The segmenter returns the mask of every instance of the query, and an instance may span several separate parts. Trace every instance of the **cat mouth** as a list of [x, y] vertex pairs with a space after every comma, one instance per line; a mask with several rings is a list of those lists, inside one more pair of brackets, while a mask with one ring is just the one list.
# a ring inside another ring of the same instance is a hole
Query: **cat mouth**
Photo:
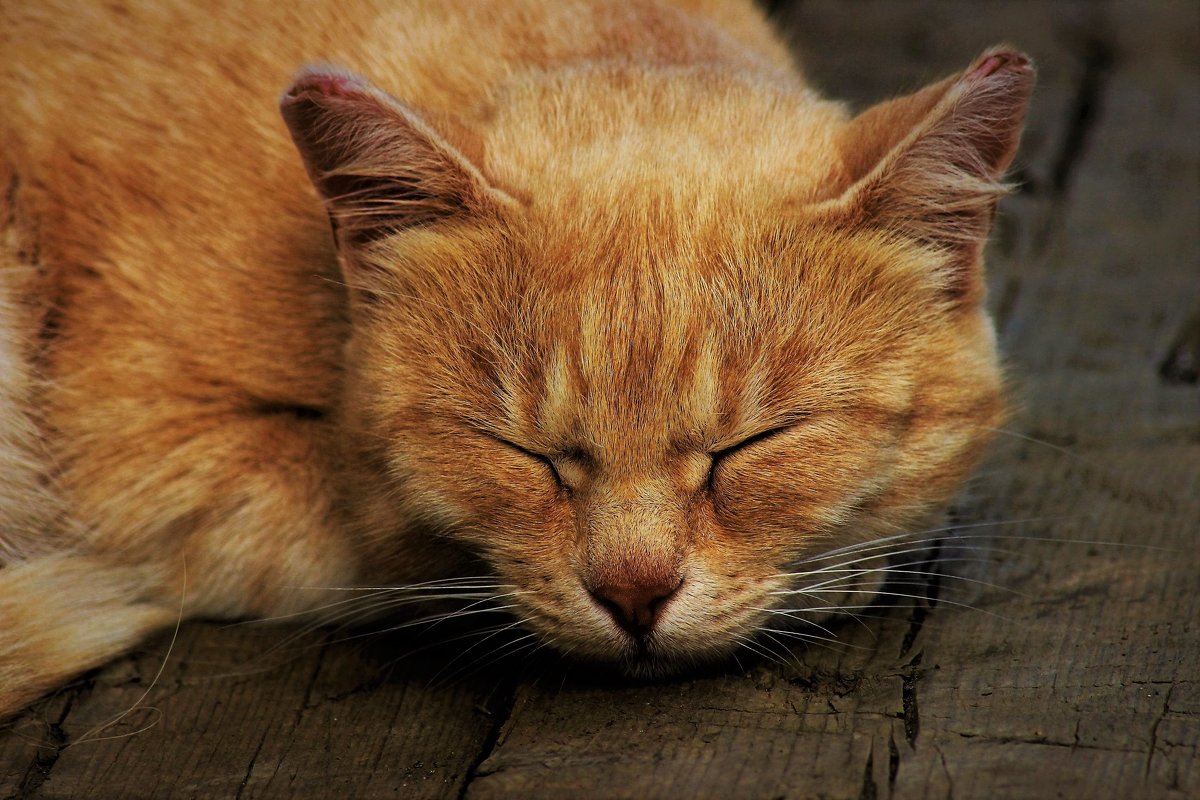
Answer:
[[670, 677], [693, 669], [725, 662], [737, 647], [734, 639], [720, 636], [708, 636], [698, 639], [668, 626], [657, 627], [641, 635], [633, 635], [625, 632], [618, 644], [620, 651], [616, 659], [608, 659], [628, 677], [638, 679], [654, 679]]
[[653, 679], [666, 677], [680, 672], [680, 663], [677, 657], [657, 642], [651, 636], [630, 641], [628, 648], [616, 665], [626, 677], [636, 679]]
[[633, 644], [620, 660], [618, 666], [625, 677], [636, 680], [653, 680], [677, 677], [698, 669], [709, 668], [726, 663], [734, 647], [693, 649], [679, 646], [665, 645], [652, 639]]

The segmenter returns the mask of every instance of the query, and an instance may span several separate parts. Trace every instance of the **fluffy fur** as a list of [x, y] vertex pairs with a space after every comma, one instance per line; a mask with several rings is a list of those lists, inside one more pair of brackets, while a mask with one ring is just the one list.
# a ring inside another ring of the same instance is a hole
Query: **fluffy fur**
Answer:
[[[214, 16], [173, 0], [6, 3], [0, 14], [0, 154], [6, 185], [0, 281], [0, 716], [176, 619], [186, 569], [188, 616], [285, 615], [326, 601], [299, 586], [401, 585], [479, 575], [527, 626], [562, 650], [644, 672], [726, 654], [783, 604], [795, 608], [798, 565], [922, 526], [954, 493], [1004, 412], [993, 335], [982, 305], [981, 252], [1033, 81], [1028, 58], [999, 47], [959, 75], [855, 116], [809, 89], [762, 18], [748, 2], [524, 0], [283, 5], [262, 0]], [[876, 574], [834, 586], [843, 594], [868, 587]], [[822, 608], [829, 598], [809, 586], [807, 605]]]

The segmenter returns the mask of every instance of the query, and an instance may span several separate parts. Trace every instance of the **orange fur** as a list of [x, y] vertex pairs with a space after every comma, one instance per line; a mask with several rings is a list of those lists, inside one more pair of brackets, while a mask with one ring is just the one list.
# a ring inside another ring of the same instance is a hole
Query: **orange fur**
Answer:
[[[1004, 412], [994, 339], [982, 307], [981, 249], [1020, 130], [1033, 72], [1024, 56], [998, 48], [955, 77], [857, 116], [812, 93], [751, 4], [678, 0], [284, 4], [254, 1], [215, 16], [182, 2], [125, 0], [104, 4], [22, 3], [0, 9], [0, 152], [7, 188], [0, 280], [0, 540], [0, 716], [174, 618], [185, 560], [188, 615], [277, 615], [310, 608], [315, 598], [289, 587], [439, 579], [484, 567], [512, 592], [525, 623], [564, 649], [642, 672], [725, 653], [756, 628], [790, 564], [820, 551], [911, 528], [946, 504]], [[113, 631], [98, 641], [70, 637], [72, 607], [104, 616]], [[305, 70], [275, 107], [279, 91], [303, 64]], [[74, 578], [85, 568], [97, 576], [85, 591]], [[37, 587], [63, 592], [51, 605]]]

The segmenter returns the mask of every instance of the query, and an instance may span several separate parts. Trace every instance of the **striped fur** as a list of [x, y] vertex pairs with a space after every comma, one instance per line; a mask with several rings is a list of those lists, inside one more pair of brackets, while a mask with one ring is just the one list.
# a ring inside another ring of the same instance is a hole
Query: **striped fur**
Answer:
[[[50, 1], [0, 8], [0, 148], [6, 191], [0, 294], [0, 716], [183, 616], [277, 616], [310, 610], [324, 598], [299, 586], [405, 585], [483, 574], [524, 625], [561, 649], [644, 673], [725, 654], [754, 630], [798, 559], [915, 526], [946, 504], [1005, 411], [993, 335], [982, 306], [981, 251], [1021, 125], [1033, 71], [1024, 56], [1003, 47], [985, 54], [964, 73], [856, 116], [814, 94], [752, 4], [694, 0], [481, 0], [284, 4], [256, 0], [216, 15], [181, 0]], [[663, 584], [674, 593], [648, 637], [624, 632], [602, 594]]]

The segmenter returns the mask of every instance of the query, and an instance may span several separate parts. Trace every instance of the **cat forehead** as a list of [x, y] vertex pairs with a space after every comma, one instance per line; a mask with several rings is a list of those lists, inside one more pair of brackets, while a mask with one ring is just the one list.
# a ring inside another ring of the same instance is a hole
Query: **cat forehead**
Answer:
[[775, 242], [773, 252], [730, 250], [700, 264], [688, 260], [575, 275], [575, 280], [541, 294], [534, 335], [542, 338], [536, 361], [525, 378], [512, 381], [509, 396], [523, 399], [518, 418], [565, 439], [585, 429], [588, 437], [620, 452], [622, 441], [667, 448], [693, 434], [775, 424], [811, 407], [845, 401], [863, 388], [882, 365], [882, 353], [894, 359], [932, 318], [920, 305], [926, 297], [919, 284], [905, 286], [905, 265], [876, 252], [874, 260], [845, 243], [830, 249], [818, 243]]
[[592, 212], [590, 231], [568, 230], [580, 221], [564, 219], [557, 229], [510, 229], [496, 236], [447, 229], [406, 238], [406, 285], [387, 324], [383, 351], [400, 355], [414, 373], [404, 383], [437, 392], [416, 402], [500, 426], [499, 431], [545, 435], [547, 449], [569, 442], [593, 442], [620, 452], [619, 442], [636, 442], [639, 450], [665, 449], [700, 432], [772, 424], [788, 414], [854, 396], [884, 362], [896, 362], [936, 317], [928, 303], [937, 291], [921, 254], [878, 237], [825, 229], [804, 223], [723, 218], [714, 212], [707, 221], [692, 217], [680, 225], [618, 222]]
[[754, 190], [776, 188], [795, 197], [811, 196], [841, 167], [836, 135], [848, 117], [842, 104], [823, 101], [784, 78], [765, 80], [703, 69], [674, 69], [631, 77], [623, 67], [607, 66], [517, 83], [482, 134], [491, 173], [537, 200], [587, 201], [624, 206], [641, 203], [657, 194], [703, 202], [705, 194], [724, 186]]
[[733, 363], [771, 352], [791, 353], [823, 339], [832, 348], [841, 337], [865, 343], [894, 334], [897, 327], [914, 328], [933, 314], [938, 284], [927, 255], [879, 236], [854, 234], [788, 219], [750, 220], [722, 214], [719, 202], [684, 217], [631, 204], [625, 208], [553, 221], [457, 241], [455, 233], [430, 234], [422, 246], [410, 238], [403, 251], [403, 314], [394, 331], [428, 339], [430, 333], [450, 344], [471, 340], [473, 351], [511, 350], [519, 362], [571, 362], [579, 374], [617, 375], [626, 363], [685, 364], [700, 350]]

